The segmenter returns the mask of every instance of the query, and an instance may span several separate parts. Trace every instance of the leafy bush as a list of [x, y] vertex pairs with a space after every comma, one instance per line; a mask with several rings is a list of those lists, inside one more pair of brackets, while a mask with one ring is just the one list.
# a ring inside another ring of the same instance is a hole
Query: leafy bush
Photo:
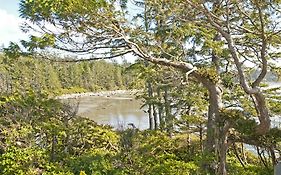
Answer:
[[[136, 129], [130, 129], [123, 131], [114, 131], [110, 126], [101, 126], [88, 119], [76, 116], [72, 107], [63, 104], [56, 100], [47, 98], [46, 94], [36, 93], [31, 91], [21, 94], [19, 93], [12, 96], [1, 96], [0, 101], [0, 174], [7, 175], [15, 174], [24, 175], [35, 175], [39, 174], [50, 175], [123, 175], [132, 174], [141, 175], [145, 174], [150, 175], [194, 175], [207, 174], [201, 167], [203, 162], [210, 160], [214, 161], [215, 157], [202, 154], [200, 144], [198, 139], [194, 138], [192, 142], [187, 142], [187, 135], [179, 133], [173, 136], [163, 131], [140, 131]], [[249, 174], [263, 175], [272, 174], [272, 168], [263, 168], [254, 156], [248, 158], [248, 162], [244, 169], [230, 150], [227, 162], [228, 162], [227, 168], [230, 175]], [[278, 134], [280, 133], [272, 129], [272, 133]]]

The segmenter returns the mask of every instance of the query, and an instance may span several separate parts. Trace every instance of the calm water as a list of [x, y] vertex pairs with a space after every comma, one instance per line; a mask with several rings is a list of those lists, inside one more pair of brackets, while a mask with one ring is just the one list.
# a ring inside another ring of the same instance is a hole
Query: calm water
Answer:
[[142, 129], [148, 129], [148, 118], [146, 114], [143, 109], [140, 109], [141, 105], [141, 101], [134, 99], [134, 97], [130, 95], [115, 95], [110, 97], [104, 96], [93, 96], [83, 97], [79, 98], [79, 105], [78, 114], [85, 117], [89, 118], [95, 121], [100, 124], [108, 124], [114, 127], [114, 128], [127, 127], [129, 123], [133, 123], [137, 128]]
[[[78, 114], [85, 117], [89, 118], [95, 121], [100, 124], [108, 124], [114, 127], [114, 128], [127, 127], [129, 123], [133, 123], [137, 128], [144, 129], [148, 129], [148, 118], [146, 114], [143, 109], [140, 109], [141, 101], [134, 99], [134, 95], [124, 94], [105, 96], [85, 96], [78, 99], [79, 103], [79, 107]], [[281, 120], [280, 116], [271, 118], [273, 127], [281, 127]], [[269, 87], [281, 86], [281, 83], [271, 83]], [[77, 99], [74, 100], [77, 101]]]

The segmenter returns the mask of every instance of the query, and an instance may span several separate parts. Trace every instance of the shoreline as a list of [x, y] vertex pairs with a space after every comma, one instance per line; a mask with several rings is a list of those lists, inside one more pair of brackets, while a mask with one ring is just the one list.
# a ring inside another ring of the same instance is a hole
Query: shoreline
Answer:
[[60, 99], [58, 100], [67, 99], [74, 99], [83, 97], [96, 96], [106, 96], [123, 95], [133, 95], [141, 90], [114, 90], [112, 91], [108, 91], [92, 92], [78, 93], [66, 94], [55, 97], [55, 99]]

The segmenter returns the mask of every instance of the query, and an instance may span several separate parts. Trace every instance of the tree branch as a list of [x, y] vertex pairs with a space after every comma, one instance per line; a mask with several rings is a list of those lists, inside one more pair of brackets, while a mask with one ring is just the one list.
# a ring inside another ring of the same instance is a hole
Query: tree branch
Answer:
[[259, 19], [261, 23], [261, 36], [262, 40], [261, 53], [260, 52], [262, 63], [262, 70], [261, 72], [255, 81], [253, 82], [252, 87], [254, 88], [258, 86], [264, 78], [266, 76], [267, 70], [268, 65], [266, 57], [266, 52], [267, 42], [265, 34], [265, 27], [264, 23], [263, 16], [261, 8], [260, 8], [258, 4], [257, 6], [259, 14]]

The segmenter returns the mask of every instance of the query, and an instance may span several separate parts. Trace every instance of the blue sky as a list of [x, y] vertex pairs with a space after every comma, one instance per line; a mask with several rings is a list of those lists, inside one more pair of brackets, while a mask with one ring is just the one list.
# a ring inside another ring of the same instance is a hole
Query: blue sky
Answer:
[[8, 11], [9, 13], [14, 15], [17, 16], [18, 16], [18, 8], [19, 0], [0, 0], [0, 5], [1, 3], [0, 9]]
[[20, 26], [23, 21], [19, 16], [18, 7], [19, 9], [19, 0], [0, 0], [0, 46], [4, 44], [4, 46], [8, 47], [9, 42], [14, 41], [12, 42], [17, 42], [21, 40], [22, 39], [26, 39], [27, 37], [27, 35], [23, 33], [20, 29]]

